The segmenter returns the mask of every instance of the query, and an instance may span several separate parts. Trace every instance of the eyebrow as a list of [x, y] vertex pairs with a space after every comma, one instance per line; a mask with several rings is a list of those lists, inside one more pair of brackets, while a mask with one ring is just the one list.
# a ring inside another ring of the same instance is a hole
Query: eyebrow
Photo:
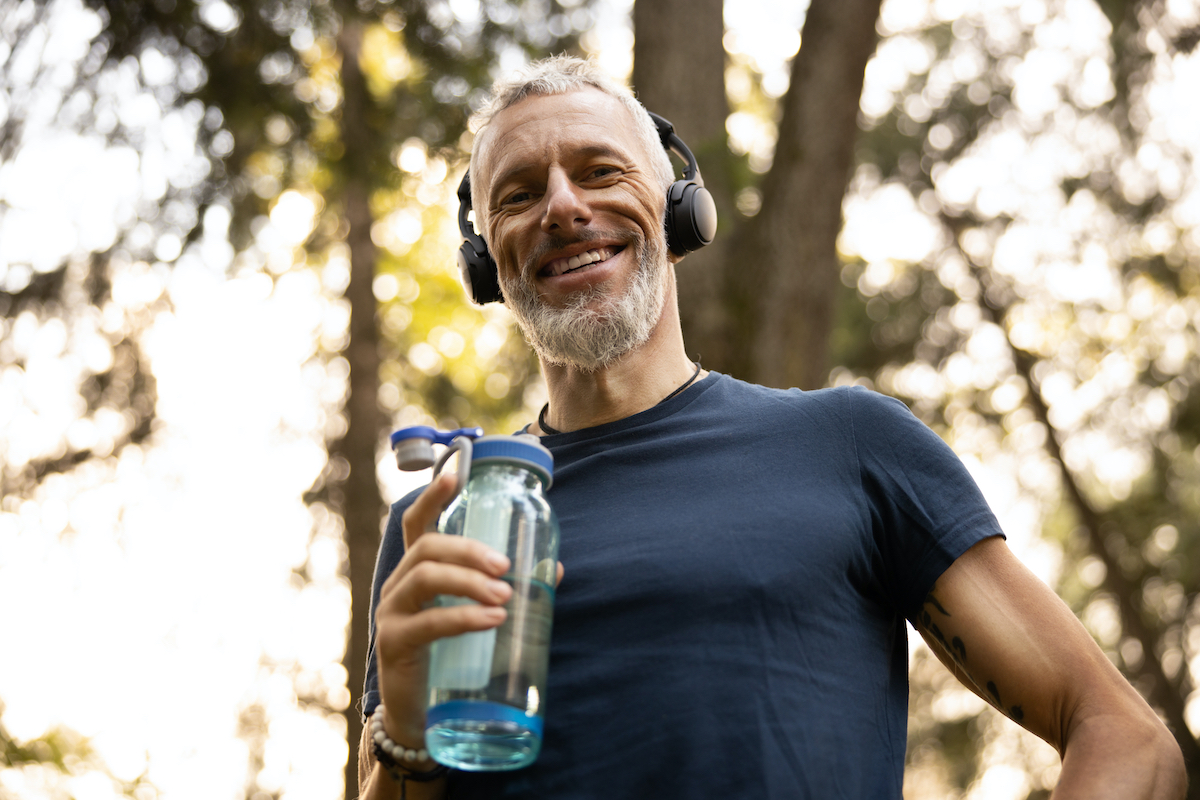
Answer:
[[[607, 144], [595, 144], [584, 146], [572, 151], [572, 159], [587, 160], [600, 157], [610, 158], [623, 164], [628, 164], [631, 160], [629, 155]], [[496, 203], [498, 190], [509, 182], [520, 179], [525, 173], [537, 172], [540, 168], [538, 164], [522, 163], [513, 166], [499, 173], [493, 181], [491, 191], [489, 195], [489, 205]]]

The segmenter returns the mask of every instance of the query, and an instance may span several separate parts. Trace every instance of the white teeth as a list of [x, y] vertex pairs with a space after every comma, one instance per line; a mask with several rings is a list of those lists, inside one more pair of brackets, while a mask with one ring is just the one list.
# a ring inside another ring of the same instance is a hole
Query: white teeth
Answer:
[[589, 251], [573, 256], [567, 259], [556, 262], [552, 271], [556, 275], [562, 274], [568, 271], [576, 269], [582, 266], [605, 260], [612, 256], [612, 251], [609, 247], [600, 249]]
[[572, 270], [584, 265], [594, 263], [602, 259], [599, 251], [589, 251], [572, 257], [567, 260], [567, 271]]

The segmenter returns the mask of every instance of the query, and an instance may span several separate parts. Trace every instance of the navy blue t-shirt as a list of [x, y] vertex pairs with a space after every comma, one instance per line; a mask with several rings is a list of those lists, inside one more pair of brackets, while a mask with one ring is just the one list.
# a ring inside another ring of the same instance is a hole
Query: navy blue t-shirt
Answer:
[[[906, 617], [913, 616], [938, 576], [973, 543], [1002, 532], [975, 484], [952, 450], [896, 400], [856, 387], [807, 392], [767, 389], [713, 373], [681, 394], [635, 416], [589, 429], [542, 438], [555, 457], [554, 484], [548, 495], [562, 526], [560, 557], [566, 570], [555, 604], [543, 750], [533, 766], [511, 773], [450, 773], [449, 798], [761, 798], [866, 799], [901, 798], [908, 701]], [[379, 556], [373, 601], [404, 550], [399, 517], [416, 493], [394, 504]], [[372, 645], [363, 711], [369, 715], [379, 702], [372, 617]]]

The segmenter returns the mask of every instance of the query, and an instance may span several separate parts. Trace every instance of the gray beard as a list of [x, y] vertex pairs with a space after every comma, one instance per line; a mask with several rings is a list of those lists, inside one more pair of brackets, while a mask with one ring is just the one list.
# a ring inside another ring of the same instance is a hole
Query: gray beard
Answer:
[[641, 248], [637, 269], [627, 291], [595, 308], [588, 307], [605, 292], [603, 286], [593, 286], [572, 296], [564, 308], [552, 308], [542, 303], [531, 278], [525, 273], [516, 280], [501, 279], [506, 304], [518, 322], [528, 342], [543, 361], [550, 364], [574, 367], [585, 372], [594, 372], [607, 366], [648, 341], [661, 315], [665, 299], [665, 286], [669, 265], [663, 244], [658, 241], [637, 240], [627, 246]]

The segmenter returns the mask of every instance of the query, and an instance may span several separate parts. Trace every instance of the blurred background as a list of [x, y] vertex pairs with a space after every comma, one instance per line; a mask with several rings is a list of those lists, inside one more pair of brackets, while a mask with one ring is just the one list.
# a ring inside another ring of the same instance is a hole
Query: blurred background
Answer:
[[[1200, 150], [1200, 4], [1191, 0], [655, 0], [0, 0], [0, 798], [329, 800], [353, 796], [370, 579], [386, 504], [408, 490], [385, 446], [390, 428], [419, 423], [510, 433], [535, 417], [546, 390], [505, 309], [470, 306], [457, 282], [456, 186], [472, 141], [466, 120], [493, 76], [558, 51], [592, 56], [671, 121], [696, 153], [722, 215], [717, 242], [678, 266], [686, 342], [705, 367], [769, 385], [811, 388], [857, 382], [902, 399], [960, 453], [995, 509], [1017, 554], [1066, 599], [1109, 656], [1172, 728], [1191, 764], [1193, 797], [1200, 797], [1200, 385], [1200, 190], [1193, 164]], [[962, 689], [910, 633], [912, 697], [905, 793], [909, 800], [1047, 798], [1058, 772], [1057, 754]]]

